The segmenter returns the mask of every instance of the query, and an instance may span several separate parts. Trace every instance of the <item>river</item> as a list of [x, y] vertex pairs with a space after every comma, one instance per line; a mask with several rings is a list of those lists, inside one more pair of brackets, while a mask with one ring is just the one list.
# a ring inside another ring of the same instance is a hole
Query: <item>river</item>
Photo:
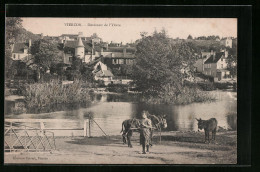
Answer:
[[[211, 91], [210, 94], [213, 94], [217, 100], [213, 102], [199, 103], [194, 103], [187, 105], [150, 105], [143, 103], [138, 103], [130, 96], [115, 94], [96, 94], [90, 107], [84, 108], [80, 108], [76, 110], [71, 110], [37, 114], [27, 113], [16, 115], [12, 114], [6, 115], [6, 118], [33, 119], [69, 119], [75, 122], [67, 123], [56, 122], [46, 123], [45, 122], [46, 128], [76, 128], [83, 127], [84, 120], [87, 119], [87, 114], [92, 113], [94, 119], [108, 135], [116, 135], [120, 134], [122, 121], [135, 117], [138, 118], [142, 110], [148, 110], [152, 114], [158, 115], [162, 114], [166, 115], [168, 127], [167, 127], [166, 131], [198, 131], [196, 118], [208, 119], [213, 117], [218, 120], [218, 126], [228, 129], [236, 130], [237, 126], [237, 92], [222, 91], [218, 90], [219, 91]], [[95, 123], [91, 123], [91, 132], [93, 136], [98, 136], [102, 135], [102, 132]], [[76, 132], [65, 131], [62, 133], [77, 135]], [[83, 131], [79, 131], [81, 136]], [[59, 134], [61, 134], [61, 130]]]

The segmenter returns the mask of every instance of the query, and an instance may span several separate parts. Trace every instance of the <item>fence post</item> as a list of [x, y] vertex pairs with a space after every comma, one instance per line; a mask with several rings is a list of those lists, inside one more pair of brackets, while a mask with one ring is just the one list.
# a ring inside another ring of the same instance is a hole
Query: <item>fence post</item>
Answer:
[[91, 118], [89, 116], [89, 137], [91, 137]]
[[87, 137], [87, 120], [84, 120], [84, 137]]

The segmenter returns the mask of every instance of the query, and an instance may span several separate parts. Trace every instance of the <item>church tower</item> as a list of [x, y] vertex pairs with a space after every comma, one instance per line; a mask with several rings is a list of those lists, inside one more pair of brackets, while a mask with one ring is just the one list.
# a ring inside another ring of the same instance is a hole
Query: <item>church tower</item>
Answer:
[[81, 37], [78, 37], [77, 43], [75, 49], [75, 56], [81, 58], [79, 59], [84, 59], [85, 55], [85, 48], [83, 43], [81, 39]]

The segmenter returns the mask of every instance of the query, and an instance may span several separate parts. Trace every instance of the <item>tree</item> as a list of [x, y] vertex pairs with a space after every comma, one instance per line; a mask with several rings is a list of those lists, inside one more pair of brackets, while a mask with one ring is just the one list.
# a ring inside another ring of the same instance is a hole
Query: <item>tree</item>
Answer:
[[121, 66], [121, 73], [123, 76], [127, 76], [132, 77], [133, 73], [133, 65], [129, 64], [124, 64], [122, 65]]
[[18, 37], [21, 31], [22, 27], [22, 19], [18, 17], [7, 17], [6, 20], [6, 29], [5, 31], [6, 35], [5, 48], [5, 67], [6, 77], [8, 78], [12, 78], [14, 75], [14, 73], [12, 69], [12, 65], [13, 61], [11, 57], [12, 54], [11, 49], [12, 44], [18, 41]]
[[133, 67], [133, 76], [136, 84], [139, 90], [145, 94], [152, 95], [159, 95], [164, 92], [169, 88], [173, 89], [177, 95], [181, 93], [183, 79], [185, 78], [185, 74], [181, 72], [182, 69], [187, 67], [192, 64], [193, 58], [192, 59], [193, 51], [189, 44], [183, 42], [179, 43], [173, 44], [171, 39], [167, 36], [165, 32], [154, 32], [152, 36], [143, 37], [140, 41], [137, 46], [136, 59], [136, 63]]
[[236, 56], [230, 55], [229, 55], [227, 59], [227, 68], [230, 72], [230, 73], [233, 77], [237, 76], [237, 56], [235, 55]]
[[81, 70], [82, 78], [82, 79], [87, 81], [91, 83], [94, 81], [94, 77], [92, 72], [93, 70], [92, 66], [85, 64], [83, 64], [83, 66]]
[[6, 43], [9, 45], [13, 43], [18, 41], [18, 37], [21, 32], [22, 28], [22, 19], [18, 17], [7, 17], [6, 20]]
[[40, 40], [38, 40], [33, 43], [30, 50], [32, 55], [33, 55], [33, 63], [37, 65], [39, 69], [43, 72], [45, 72], [50, 69], [52, 64], [57, 63], [61, 61], [61, 57], [58, 54], [58, 50], [56, 45], [52, 43], [42, 39]]
[[192, 39], [194, 38], [190, 35], [188, 35], [187, 39]]

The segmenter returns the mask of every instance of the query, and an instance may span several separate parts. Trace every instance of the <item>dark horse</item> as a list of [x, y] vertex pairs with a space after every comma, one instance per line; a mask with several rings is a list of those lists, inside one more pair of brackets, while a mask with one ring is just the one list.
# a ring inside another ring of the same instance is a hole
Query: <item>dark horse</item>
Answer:
[[212, 118], [208, 120], [203, 120], [200, 118], [201, 119], [196, 119], [198, 122], [198, 127], [200, 130], [204, 129], [205, 133], [205, 144], [208, 139], [208, 142], [210, 142], [209, 137], [209, 133], [212, 132], [212, 140], [215, 140], [215, 137], [217, 129], [217, 125], [218, 123], [216, 119], [214, 118]]
[[[138, 130], [140, 127], [140, 120], [135, 118], [132, 119], [129, 119], [122, 122], [122, 128], [121, 132], [123, 132], [122, 137], [123, 135], [123, 143], [126, 144], [126, 140], [128, 143], [128, 147], [131, 147], [132, 149], [131, 138], [133, 131], [138, 131]], [[165, 118], [165, 114], [164, 116], [157, 116], [149, 114], [146, 116], [152, 121], [152, 125], [154, 129], [160, 130], [162, 128], [167, 128], [167, 122]], [[153, 129], [151, 129], [151, 144], [152, 146], [153, 130]]]

